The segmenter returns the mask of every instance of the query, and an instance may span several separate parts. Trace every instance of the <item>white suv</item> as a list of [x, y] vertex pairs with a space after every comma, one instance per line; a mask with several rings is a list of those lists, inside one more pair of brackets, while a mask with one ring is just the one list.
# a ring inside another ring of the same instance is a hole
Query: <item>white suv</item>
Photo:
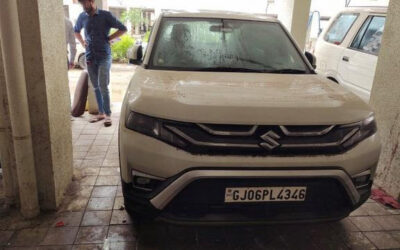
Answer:
[[235, 222], [250, 222], [315, 221], [341, 219], [368, 199], [380, 152], [380, 145], [373, 113], [363, 101], [335, 83], [315, 74], [312, 65], [316, 62], [311, 54], [303, 55], [290, 35], [277, 20], [241, 14], [199, 13], [165, 13], [157, 20], [144, 57], [140, 45], [131, 50], [131, 62], [138, 64], [124, 100], [121, 113], [119, 145], [123, 193], [127, 210], [137, 218], [155, 217], [171, 221], [212, 223], [224, 221]]
[[370, 94], [374, 78], [375, 70], [383, 32], [385, 23], [387, 8], [379, 7], [373, 8], [349, 8], [339, 13], [336, 17], [332, 19], [326, 30], [322, 33], [317, 42], [315, 52], [317, 59], [317, 72], [349, 89], [361, 97], [364, 101], [369, 102]]

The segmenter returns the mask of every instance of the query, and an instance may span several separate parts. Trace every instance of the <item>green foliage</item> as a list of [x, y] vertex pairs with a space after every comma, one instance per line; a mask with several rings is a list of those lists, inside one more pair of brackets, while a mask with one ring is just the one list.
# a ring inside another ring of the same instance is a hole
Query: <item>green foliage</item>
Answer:
[[151, 31], [147, 31], [143, 38], [144, 43], [145, 42], [148, 42], [149, 40], [150, 35]]
[[120, 36], [121, 40], [112, 44], [111, 48], [112, 50], [112, 56], [113, 60], [120, 61], [127, 61], [127, 56], [126, 56], [128, 49], [134, 45], [135, 41], [130, 35], [124, 34], [126, 35]]
[[121, 16], [121, 19], [124, 23], [128, 21], [132, 23], [130, 24], [137, 26], [141, 24], [147, 24], [148, 22], [148, 20], [142, 16], [142, 10], [137, 8], [132, 8], [127, 11], [123, 12]]

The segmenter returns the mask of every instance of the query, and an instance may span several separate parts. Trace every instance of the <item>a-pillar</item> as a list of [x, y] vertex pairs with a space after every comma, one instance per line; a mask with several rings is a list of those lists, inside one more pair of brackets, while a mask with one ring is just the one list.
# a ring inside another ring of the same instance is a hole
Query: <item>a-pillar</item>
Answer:
[[278, 14], [278, 18], [288, 30], [292, 35], [298, 44], [301, 50], [305, 48], [307, 28], [311, 3], [311, 0], [280, 0], [276, 2], [277, 6]]
[[381, 136], [383, 149], [378, 167], [376, 183], [398, 199], [400, 192], [400, 105], [400, 86], [399, 82], [400, 76], [400, 28], [400, 1], [391, 0], [389, 5], [383, 37], [380, 50], [370, 102], [376, 112], [376, 116], [378, 123], [378, 128]]

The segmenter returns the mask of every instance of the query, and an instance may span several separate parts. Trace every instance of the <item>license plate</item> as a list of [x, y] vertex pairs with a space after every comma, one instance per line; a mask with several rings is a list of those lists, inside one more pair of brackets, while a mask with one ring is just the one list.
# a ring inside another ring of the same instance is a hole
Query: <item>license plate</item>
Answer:
[[225, 189], [225, 203], [246, 202], [265, 202], [300, 201], [304, 201], [306, 197], [306, 187], [230, 187]]

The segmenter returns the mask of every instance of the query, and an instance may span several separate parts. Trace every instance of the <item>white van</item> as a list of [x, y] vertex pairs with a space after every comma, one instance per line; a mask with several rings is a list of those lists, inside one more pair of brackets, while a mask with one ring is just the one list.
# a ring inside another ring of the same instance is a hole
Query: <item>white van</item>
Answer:
[[317, 58], [317, 72], [345, 87], [349, 89], [361, 97], [364, 101], [369, 102], [371, 88], [372, 88], [373, 81], [385, 23], [387, 7], [369, 7], [367, 8], [350, 8], [341, 12], [334, 18], [330, 22], [327, 29], [323, 31], [316, 44], [315, 54]]

